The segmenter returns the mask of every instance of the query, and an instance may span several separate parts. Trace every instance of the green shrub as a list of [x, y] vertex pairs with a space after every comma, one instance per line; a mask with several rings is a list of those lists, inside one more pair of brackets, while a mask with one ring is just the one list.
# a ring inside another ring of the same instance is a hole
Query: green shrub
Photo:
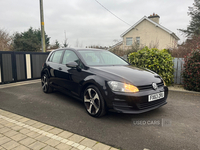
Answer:
[[174, 79], [173, 72], [174, 74], [173, 62], [173, 58], [168, 52], [168, 50], [164, 49], [163, 50], [159, 50], [155, 48], [150, 49], [147, 47], [143, 48], [143, 49], [136, 52], [129, 54], [129, 61], [132, 65], [149, 69], [155, 72], [161, 76], [167, 85], [169, 85], [173, 83]]
[[194, 50], [186, 56], [185, 57], [184, 61], [185, 61], [184, 65], [183, 76], [183, 84], [185, 89], [190, 90], [196, 91], [200, 91], [200, 50]]

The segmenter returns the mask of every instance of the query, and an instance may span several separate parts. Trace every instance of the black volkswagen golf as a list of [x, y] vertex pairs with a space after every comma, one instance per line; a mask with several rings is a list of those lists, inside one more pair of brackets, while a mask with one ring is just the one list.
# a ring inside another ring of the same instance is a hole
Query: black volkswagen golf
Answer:
[[162, 78], [157, 74], [147, 69], [134, 67], [124, 60], [116, 55], [106, 50], [94, 49], [79, 49], [67, 48], [65, 49], [60, 49], [52, 51], [47, 58], [47, 59], [43, 66], [41, 73], [42, 88], [45, 93], [49, 93], [56, 89], [79, 99], [84, 103], [85, 108], [89, 115], [96, 117], [101, 117], [110, 109], [123, 113], [137, 114], [149, 111], [165, 105], [168, 94], [168, 90]]

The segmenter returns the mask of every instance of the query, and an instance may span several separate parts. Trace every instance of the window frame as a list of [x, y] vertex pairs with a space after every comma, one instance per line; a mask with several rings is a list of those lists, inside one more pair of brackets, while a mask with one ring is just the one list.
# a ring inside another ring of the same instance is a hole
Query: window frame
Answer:
[[[133, 37], [126, 37], [126, 46], [131, 46], [132, 44], [133, 46]], [[131, 42], [131, 44], [129, 45], [128, 42]]]
[[[140, 45], [140, 37], [136, 37], [136, 43], [137, 45]], [[139, 39], [139, 40], [138, 39]], [[139, 41], [139, 42], [138, 42]]]
[[48, 58], [47, 62], [52, 62], [52, 59], [55, 53], [56, 52], [52, 52]]

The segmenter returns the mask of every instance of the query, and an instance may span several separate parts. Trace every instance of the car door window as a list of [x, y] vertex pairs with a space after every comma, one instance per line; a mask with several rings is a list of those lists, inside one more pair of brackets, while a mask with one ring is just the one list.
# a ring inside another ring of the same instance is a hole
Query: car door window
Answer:
[[48, 61], [52, 62], [53, 57], [55, 53], [55, 52], [51, 54], [48, 60]]
[[63, 50], [59, 50], [59, 51], [54, 52], [53, 57], [51, 61], [55, 63], [60, 63], [61, 55], [62, 57]]
[[70, 50], [66, 50], [63, 57], [62, 64], [66, 64], [70, 62], [75, 62], [79, 64], [79, 59], [76, 54], [72, 51]]

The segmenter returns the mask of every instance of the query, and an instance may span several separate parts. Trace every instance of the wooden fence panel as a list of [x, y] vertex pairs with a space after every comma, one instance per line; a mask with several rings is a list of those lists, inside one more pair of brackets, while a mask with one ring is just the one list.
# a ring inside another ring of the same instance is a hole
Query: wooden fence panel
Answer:
[[174, 83], [177, 84], [183, 84], [182, 73], [184, 61], [184, 58], [174, 58], [173, 63], [174, 61], [174, 70], [175, 68], [174, 77]]

